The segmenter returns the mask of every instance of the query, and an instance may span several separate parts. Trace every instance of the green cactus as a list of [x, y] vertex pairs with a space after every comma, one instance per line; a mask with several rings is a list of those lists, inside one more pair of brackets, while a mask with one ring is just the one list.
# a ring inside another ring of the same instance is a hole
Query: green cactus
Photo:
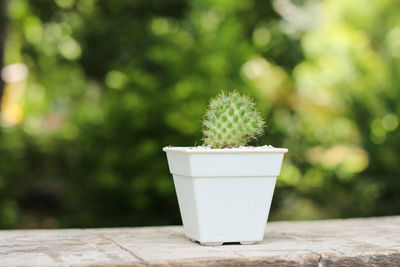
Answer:
[[236, 92], [226, 94], [222, 92], [215, 98], [210, 101], [209, 107], [204, 117], [203, 124], [203, 137], [204, 145], [214, 148], [237, 147], [246, 145], [249, 141], [254, 140], [259, 136], [263, 134], [264, 121], [260, 115], [256, 110], [255, 105], [249, 97], [243, 96]]

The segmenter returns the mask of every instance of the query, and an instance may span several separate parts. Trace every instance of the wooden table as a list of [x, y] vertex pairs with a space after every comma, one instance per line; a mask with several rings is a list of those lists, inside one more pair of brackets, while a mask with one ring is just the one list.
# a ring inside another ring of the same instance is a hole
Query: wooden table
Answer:
[[50, 230], [22, 230], [0, 231], [0, 266], [301, 266], [400, 266], [400, 216], [373, 218], [317, 221], [275, 222], [268, 223], [265, 237], [262, 243], [254, 245], [227, 245], [212, 247], [202, 246], [186, 239], [181, 226], [130, 228], [78, 229]]

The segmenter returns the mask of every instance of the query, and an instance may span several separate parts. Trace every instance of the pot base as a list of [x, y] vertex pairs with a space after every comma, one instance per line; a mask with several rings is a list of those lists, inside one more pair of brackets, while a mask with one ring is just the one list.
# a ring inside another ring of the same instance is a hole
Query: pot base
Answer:
[[244, 241], [239, 243], [242, 245], [250, 245], [259, 243], [261, 241]]
[[223, 242], [199, 242], [201, 245], [206, 246], [219, 246], [223, 245]]
[[244, 245], [251, 245], [259, 243], [261, 241], [251, 241], [233, 242], [201, 242], [191, 239], [191, 241], [198, 243], [204, 246], [221, 246], [227, 244]]
[[187, 238], [191, 241], [195, 243], [198, 243], [204, 246], [214, 246], [231, 245], [251, 245], [260, 243], [262, 241], [249, 241], [231, 242], [201, 242], [192, 238]]

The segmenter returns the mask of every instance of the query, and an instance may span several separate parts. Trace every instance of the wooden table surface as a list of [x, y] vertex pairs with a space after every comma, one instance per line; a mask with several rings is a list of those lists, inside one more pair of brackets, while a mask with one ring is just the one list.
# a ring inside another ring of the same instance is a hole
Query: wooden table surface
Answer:
[[389, 217], [316, 221], [276, 222], [268, 223], [263, 242], [255, 245], [227, 245], [212, 247], [202, 246], [186, 239], [180, 226], [129, 228], [79, 229], [47, 230], [20, 230], [0, 231], [0, 266], [319, 266], [400, 266], [400, 216]]

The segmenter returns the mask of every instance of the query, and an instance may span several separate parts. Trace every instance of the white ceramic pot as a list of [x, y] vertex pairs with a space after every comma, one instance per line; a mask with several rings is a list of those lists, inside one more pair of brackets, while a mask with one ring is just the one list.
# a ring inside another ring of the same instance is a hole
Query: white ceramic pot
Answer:
[[216, 149], [181, 147], [166, 147], [162, 149], [167, 153], [168, 162], [170, 171], [173, 175], [174, 182], [185, 233], [187, 237], [204, 245], [221, 245], [225, 242], [239, 242], [244, 245], [258, 242], [263, 239], [266, 224], [277, 177], [280, 173], [283, 157], [287, 150], [283, 148], [246, 148]]

